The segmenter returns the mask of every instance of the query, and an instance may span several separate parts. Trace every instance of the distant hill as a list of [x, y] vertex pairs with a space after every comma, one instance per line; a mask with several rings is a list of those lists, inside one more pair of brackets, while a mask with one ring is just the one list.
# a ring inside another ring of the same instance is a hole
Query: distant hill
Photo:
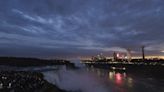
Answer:
[[38, 66], [53, 65], [61, 65], [70, 64], [70, 62], [66, 60], [51, 60], [45, 59], [31, 58], [16, 57], [0, 57], [0, 65], [16, 66]]

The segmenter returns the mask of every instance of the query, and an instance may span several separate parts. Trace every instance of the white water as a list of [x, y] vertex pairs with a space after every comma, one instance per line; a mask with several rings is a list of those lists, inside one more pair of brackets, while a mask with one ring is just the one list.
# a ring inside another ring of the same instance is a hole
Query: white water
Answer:
[[102, 83], [102, 82], [97, 75], [90, 72], [87, 72], [85, 69], [85, 65], [84, 65], [79, 61], [81, 60], [72, 60], [71, 62], [75, 64], [76, 68], [77, 67], [81, 69], [71, 70], [67, 70], [64, 66], [62, 67], [57, 71], [53, 71], [43, 72], [44, 75], [46, 80], [51, 83], [56, 85], [60, 88], [68, 91], [79, 92], [110, 92], [107, 88], [109, 87], [105, 87], [104, 83]]
[[53, 71], [45, 72], [43, 73], [45, 77], [45, 78], [47, 81], [56, 85], [60, 88], [68, 91], [79, 92], [110, 92], [108, 88], [101, 82], [97, 75], [93, 74], [89, 72], [87, 72], [83, 70], [71, 70], [61, 69], [58, 71]]
[[72, 60], [71, 63], [74, 63], [75, 66], [79, 68], [84, 68], [85, 66], [86, 65], [82, 64], [80, 60], [76, 59], [74, 60]]

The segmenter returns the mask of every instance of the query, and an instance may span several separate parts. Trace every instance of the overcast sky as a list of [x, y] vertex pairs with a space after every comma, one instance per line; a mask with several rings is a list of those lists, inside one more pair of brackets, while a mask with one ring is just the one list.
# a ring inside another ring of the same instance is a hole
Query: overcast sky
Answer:
[[164, 55], [163, 51], [164, 49], [164, 0], [0, 0], [0, 56], [7, 56], [46, 57], [69, 57], [88, 56], [92, 56], [101, 53], [111, 56], [114, 51], [121, 52], [126, 52], [126, 49], [129, 48], [134, 52], [132, 53], [140, 55], [140, 47], [145, 44], [146, 48], [146, 55]]

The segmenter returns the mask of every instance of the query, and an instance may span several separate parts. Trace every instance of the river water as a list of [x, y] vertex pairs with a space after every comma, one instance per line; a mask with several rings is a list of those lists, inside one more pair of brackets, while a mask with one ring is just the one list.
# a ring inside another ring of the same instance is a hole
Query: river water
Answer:
[[18, 70], [29, 71], [38, 71], [43, 73], [46, 80], [51, 83], [56, 85], [62, 89], [69, 91], [76, 92], [164, 92], [164, 78], [160, 78], [152, 76], [147, 76], [149, 75], [131, 73], [119, 71], [115, 71], [106, 69], [102, 69], [90, 67], [84, 67], [77, 69], [69, 69], [65, 67], [67, 66], [53, 66], [37, 67], [33, 67], [19, 68], [15, 67], [5, 68], [7, 66], [0, 66], [1, 70], [4, 69], [12, 70], [14, 69], [20, 71]]
[[131, 73], [120, 71], [115, 71], [106, 69], [92, 68], [82, 67], [84, 68], [79, 69], [71, 70], [64, 68], [62, 68], [57, 71], [50, 71], [44, 72], [45, 78], [47, 80], [52, 83], [57, 85], [61, 88], [69, 91], [80, 92], [146, 92], [144, 91], [151, 92], [164, 92], [164, 78], [160, 78], [152, 76], [148, 76], [147, 74], [139, 74]]

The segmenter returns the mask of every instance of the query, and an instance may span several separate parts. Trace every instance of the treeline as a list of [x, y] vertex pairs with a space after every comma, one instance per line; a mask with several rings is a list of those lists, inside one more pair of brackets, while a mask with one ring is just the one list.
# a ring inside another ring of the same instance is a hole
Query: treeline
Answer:
[[138, 62], [151, 63], [159, 63], [164, 64], [164, 59], [144, 59], [146, 60], [140, 59], [132, 59], [131, 62]]
[[31, 58], [16, 57], [0, 57], [0, 65], [16, 66], [38, 66], [53, 65], [65, 65], [70, 64], [70, 62], [66, 60], [51, 60], [45, 59]]

